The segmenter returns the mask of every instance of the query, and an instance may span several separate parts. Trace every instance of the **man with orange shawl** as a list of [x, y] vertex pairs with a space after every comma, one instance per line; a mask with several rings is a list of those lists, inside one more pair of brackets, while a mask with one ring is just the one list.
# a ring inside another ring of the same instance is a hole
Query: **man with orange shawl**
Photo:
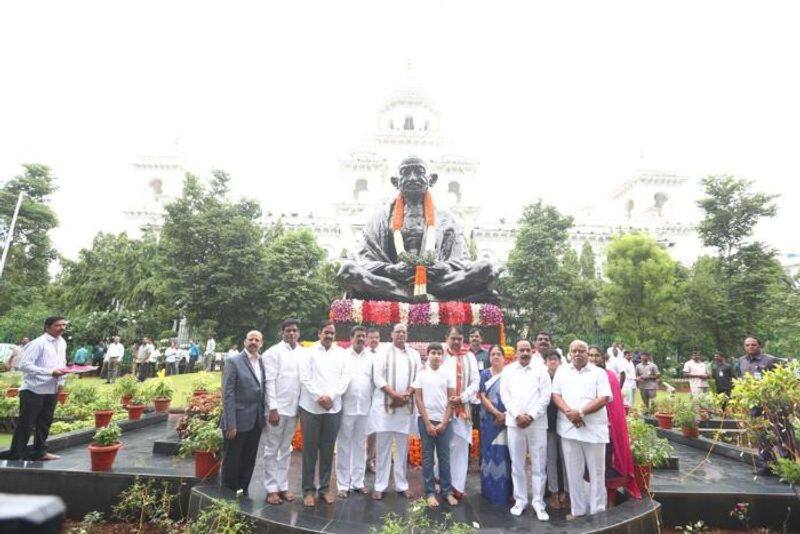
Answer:
[[437, 174], [428, 174], [426, 164], [419, 157], [409, 156], [399, 165], [399, 177], [392, 177], [392, 183], [400, 192], [391, 203], [383, 205], [371, 218], [364, 229], [363, 246], [353, 261], [343, 261], [339, 275], [351, 297], [379, 300], [409, 301], [421, 295], [443, 300], [462, 300], [472, 302], [496, 302], [496, 293], [488, 286], [498, 273], [487, 261], [470, 261], [469, 250], [464, 233], [450, 212], [435, 207], [429, 189], [437, 180]]

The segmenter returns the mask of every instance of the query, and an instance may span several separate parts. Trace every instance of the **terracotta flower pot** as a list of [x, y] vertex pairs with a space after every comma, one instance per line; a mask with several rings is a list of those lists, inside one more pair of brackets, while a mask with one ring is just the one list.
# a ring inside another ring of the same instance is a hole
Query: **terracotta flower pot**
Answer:
[[699, 431], [698, 427], [694, 426], [696, 427], [683, 427], [682, 426], [681, 431], [683, 435], [684, 436], [688, 438], [697, 438], [699, 435]]
[[70, 393], [64, 390], [62, 390], [58, 392], [58, 396], [57, 398], [59, 403], [63, 405], [66, 401]]
[[673, 422], [674, 414], [656, 413], [654, 416], [658, 422], [659, 428], [666, 429], [673, 429]]
[[129, 405], [132, 399], [132, 395], [123, 395], [121, 399], [121, 403], [123, 407]]
[[634, 475], [636, 483], [642, 493], [649, 493], [649, 489], [651, 476], [651, 466], [647, 465], [642, 465], [634, 464]]
[[95, 428], [106, 427], [111, 421], [112, 417], [114, 413], [113, 410], [99, 410], [94, 412], [95, 422]]
[[203, 480], [214, 477], [218, 474], [222, 460], [212, 451], [205, 451], [197, 450], [194, 451], [195, 461], [195, 477]]
[[203, 396], [208, 394], [207, 390], [196, 390], [193, 392], [193, 396], [196, 397]]
[[108, 446], [101, 446], [93, 444], [89, 445], [90, 456], [91, 460], [91, 471], [109, 471], [111, 468], [116, 457], [118, 451], [122, 446], [121, 442]]
[[6, 391], [6, 397], [10, 398], [17, 397], [19, 394], [19, 388], [17, 387], [9, 387]]
[[126, 408], [128, 412], [129, 420], [137, 420], [141, 419], [142, 414], [145, 408], [145, 404], [127, 404]]
[[171, 402], [171, 398], [154, 398], [153, 401], [156, 412], [161, 413], [165, 413], [169, 411], [170, 404]]

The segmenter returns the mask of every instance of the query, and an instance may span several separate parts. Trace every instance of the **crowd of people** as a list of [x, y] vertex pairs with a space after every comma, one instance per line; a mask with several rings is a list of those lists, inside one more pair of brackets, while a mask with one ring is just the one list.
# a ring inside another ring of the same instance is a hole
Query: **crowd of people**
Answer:
[[[248, 332], [241, 353], [233, 346], [223, 360], [221, 428], [225, 437], [221, 485], [246, 494], [250, 485], [261, 438], [265, 438], [263, 481], [268, 504], [277, 505], [297, 498], [289, 489], [288, 475], [294, 432], [299, 421], [303, 437], [301, 488], [303, 505], [315, 506], [318, 498], [329, 504], [357, 493], [383, 500], [393, 475], [393, 491], [413, 499], [407, 476], [408, 435], [419, 433], [422, 449], [422, 476], [427, 504], [439, 507], [441, 498], [454, 507], [464, 498], [474, 426], [480, 435], [481, 495], [498, 506], [512, 505], [509, 513], [520, 516], [530, 503], [539, 521], [549, 520], [548, 509], [569, 509], [568, 519], [605, 511], [609, 479], [635, 499], [641, 496], [634, 479], [626, 416], [637, 388], [646, 406], [654, 396], [662, 375], [645, 351], [635, 355], [615, 345], [606, 351], [575, 339], [565, 353], [551, 346], [550, 334], [541, 331], [532, 342], [522, 338], [515, 344], [515, 357], [508, 365], [502, 346], [485, 347], [479, 328], [465, 334], [459, 327], [451, 327], [444, 343], [429, 343], [423, 355], [407, 343], [407, 325], [394, 324], [389, 342], [382, 342], [379, 330], [356, 325], [349, 331], [350, 343], [346, 349], [335, 343], [337, 325], [327, 321], [318, 328], [318, 342], [306, 347], [300, 343], [300, 321], [288, 318], [281, 326], [282, 340], [262, 353], [263, 337], [259, 331]], [[68, 322], [62, 316], [45, 319], [45, 334], [26, 344], [17, 365], [24, 378], [20, 394], [20, 416], [7, 458], [54, 461], [58, 456], [47, 452], [46, 442], [58, 392], [65, 382], [66, 344], [62, 336]], [[718, 390], [724, 393], [735, 373], [759, 375], [773, 366], [777, 359], [762, 352], [759, 340], [748, 336], [736, 372], [718, 353], [710, 373], [696, 350], [683, 369], [695, 394], [702, 394], [713, 375]], [[189, 371], [200, 358], [199, 346], [193, 353], [173, 343], [162, 352], [165, 369], [179, 372], [184, 359]], [[155, 348], [148, 337], [131, 351], [141, 380], [150, 373]], [[112, 381], [125, 349], [115, 337], [101, 356]], [[202, 366], [213, 370], [215, 340], [210, 338], [203, 356]], [[364, 479], [368, 468], [376, 472], [370, 492]], [[329, 487], [335, 469], [336, 489]], [[89, 357], [78, 349], [75, 358]], [[27, 445], [32, 432], [35, 443]]]

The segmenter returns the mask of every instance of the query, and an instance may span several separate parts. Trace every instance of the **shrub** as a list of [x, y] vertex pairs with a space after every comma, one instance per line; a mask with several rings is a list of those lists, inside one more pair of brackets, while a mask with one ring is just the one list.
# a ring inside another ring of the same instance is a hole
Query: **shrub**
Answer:
[[134, 395], [139, 392], [140, 388], [137, 378], [131, 374], [127, 374], [118, 379], [115, 383], [114, 388], [114, 392], [121, 397], [129, 395]]
[[147, 393], [150, 398], [172, 398], [174, 390], [165, 377], [165, 371], [163, 369], [157, 373], [157, 378], [153, 381], [147, 389]]
[[675, 451], [667, 439], [659, 438], [656, 428], [642, 420], [628, 417], [628, 428], [632, 453], [634, 461], [637, 465], [648, 465], [654, 467], [659, 467], [665, 464]]
[[97, 430], [94, 435], [93, 442], [95, 445], [102, 446], [109, 446], [118, 443], [122, 434], [121, 428], [116, 423], [112, 423], [107, 426]]
[[217, 500], [210, 506], [204, 509], [198, 516], [189, 526], [187, 530], [187, 534], [248, 534], [255, 531], [254, 527], [251, 521], [239, 511], [239, 506], [237, 502], [233, 501]]
[[115, 410], [118, 406], [118, 399], [114, 398], [114, 400], [107, 395], [100, 395], [93, 401], [92, 406], [94, 411], [111, 411]]
[[74, 404], [90, 406], [94, 403], [98, 396], [98, 388], [85, 382], [77, 381], [69, 381], [70, 386], [69, 390], [70, 394], [69, 403]]
[[391, 512], [385, 516], [381, 528], [377, 530], [377, 534], [404, 534], [418, 532], [437, 534], [473, 534], [479, 527], [477, 523], [469, 524], [454, 521], [451, 513], [444, 513], [440, 521], [432, 521], [427, 512], [428, 508], [425, 499], [419, 499], [410, 504], [407, 515], [403, 518]]
[[201, 370], [193, 380], [191, 384], [192, 386], [192, 391], [214, 391], [220, 389], [219, 380], [210, 373]]
[[666, 394], [668, 395], [659, 396], [655, 398], [652, 402], [652, 408], [654, 413], [671, 414], [675, 414], [675, 406], [676, 398], [671, 394]]
[[[135, 532], [171, 532], [175, 531], [176, 523], [171, 518], [178, 502], [180, 488], [174, 483], [149, 479], [143, 480], [136, 477], [134, 484], [120, 494], [117, 503], [113, 508], [113, 514], [119, 520], [129, 522], [135, 522], [139, 528]], [[145, 530], [145, 525], [152, 526], [156, 528], [152, 530]]]
[[697, 427], [697, 416], [695, 404], [691, 399], [683, 398], [685, 399], [677, 399], [674, 405], [675, 412], [673, 422], [675, 425], [681, 428], [693, 428]]
[[213, 422], [195, 418], [190, 421], [187, 435], [181, 442], [179, 452], [179, 456], [185, 457], [191, 454], [195, 451], [208, 451], [216, 453], [222, 450], [223, 442], [223, 435], [221, 429]]

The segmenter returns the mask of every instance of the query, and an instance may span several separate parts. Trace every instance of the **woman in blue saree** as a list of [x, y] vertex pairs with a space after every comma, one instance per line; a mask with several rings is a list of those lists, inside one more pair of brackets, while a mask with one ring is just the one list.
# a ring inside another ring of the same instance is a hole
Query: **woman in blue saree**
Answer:
[[497, 344], [490, 348], [489, 354], [491, 367], [480, 372], [480, 397], [482, 405], [480, 413], [481, 481], [481, 494], [493, 504], [506, 507], [512, 499], [511, 463], [507, 439], [507, 430], [505, 424], [506, 409], [500, 398], [500, 382], [505, 360], [502, 348]]

